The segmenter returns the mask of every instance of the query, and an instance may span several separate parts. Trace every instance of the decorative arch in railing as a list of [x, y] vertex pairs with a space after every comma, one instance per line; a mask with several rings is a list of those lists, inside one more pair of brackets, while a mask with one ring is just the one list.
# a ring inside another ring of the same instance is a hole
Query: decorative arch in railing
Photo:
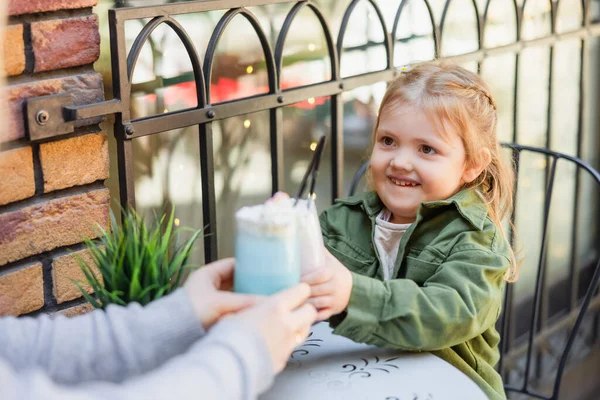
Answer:
[[[585, 24], [584, 5], [584, 1], [580, 0], [558, 0], [556, 6], [555, 29], [556, 33], [565, 33], [581, 28], [581, 26]], [[568, 12], [565, 8], [568, 7], [573, 7], [573, 6], [577, 8], [579, 16], [576, 23], [571, 26], [568, 24], [566, 18], [564, 14]], [[561, 26], [563, 25], [568, 25], [565, 27]]]
[[[330, 81], [337, 81], [339, 78], [339, 53], [336, 48], [330, 29], [324, 16], [318, 6], [311, 1], [302, 1], [294, 5], [286, 17], [276, 43], [275, 54], [275, 63], [277, 70], [278, 83], [281, 79], [284, 47], [291, 25], [300, 11], [307, 7], [312, 11], [317, 18], [323, 30], [325, 37], [330, 61], [331, 77]], [[278, 85], [278, 90], [281, 90]]]
[[[392, 41], [396, 40], [402, 14], [409, 2], [415, 2], [419, 1], [423, 3], [426, 7], [429, 17], [431, 24], [433, 38], [434, 44], [434, 58], [438, 58], [440, 53], [439, 40], [439, 36], [438, 27], [435, 21], [433, 13], [432, 8], [428, 0], [402, 0], [397, 10], [394, 20], [391, 36]], [[394, 46], [392, 46], [392, 54], [396, 53], [395, 52]]]
[[492, 3], [502, 2], [506, 3], [510, 1], [514, 9], [515, 23], [515, 41], [518, 41], [520, 36], [521, 10], [516, 0], [487, 0], [482, 18], [481, 39], [481, 46], [485, 46], [486, 29], [489, 21], [489, 17]]
[[[192, 41], [184, 28], [174, 19], [169, 16], [157, 16], [145, 25], [141, 32], [139, 33], [134, 42], [127, 57], [127, 79], [129, 88], [132, 82], [134, 70], [143, 47], [146, 43], [154, 30], [163, 23], [170, 27], [177, 35], [183, 44], [190, 58], [193, 70], [196, 85], [197, 107], [200, 108], [206, 106], [207, 94], [205, 90], [204, 78], [198, 54]], [[129, 89], [125, 94], [124, 92], [120, 95], [129, 97], [131, 93]]]
[[382, 29], [384, 38], [384, 44], [387, 58], [386, 69], [390, 69], [393, 68], [393, 47], [391, 41], [391, 35], [387, 29], [384, 17], [377, 3], [373, 0], [352, 0], [352, 1], [347, 8], [342, 19], [337, 42], [337, 51], [340, 56], [340, 62], [343, 49], [343, 42], [350, 19], [358, 3], [362, 1], [366, 1], [375, 11]]
[[[551, 0], [524, 0], [521, 9], [521, 13], [519, 38], [526, 39], [535, 39], [554, 34], [555, 32], [555, 3]], [[533, 20], [533, 15], [535, 11], [529, 11], [538, 4], [542, 4], [543, 3], [547, 3], [547, 7], [550, 11], [550, 25], [547, 33], [541, 32], [530, 37], [525, 37], [524, 33], [524, 29], [529, 25], [527, 16], [531, 15]]]
[[268, 40], [258, 20], [254, 14], [245, 8], [241, 7], [239, 8], [231, 9], [220, 19], [211, 36], [206, 53], [204, 63], [204, 68], [206, 87], [207, 98], [210, 103], [210, 85], [214, 58], [219, 41], [228, 25], [236, 16], [240, 15], [244, 16], [251, 25], [257, 35], [264, 53], [267, 68], [269, 92], [267, 93], [273, 94], [279, 89], [278, 76], [272, 51]]
[[[443, 51], [444, 29], [446, 24], [448, 20], [448, 13], [452, 2], [458, 0], [447, 0], [445, 4], [443, 9], [439, 27], [438, 31], [440, 36], [439, 45], [439, 55], [443, 57]], [[471, 0], [473, 11], [477, 25], [476, 27], [477, 43], [478, 50], [481, 50], [482, 46], [482, 18], [479, 12], [476, 0]]]

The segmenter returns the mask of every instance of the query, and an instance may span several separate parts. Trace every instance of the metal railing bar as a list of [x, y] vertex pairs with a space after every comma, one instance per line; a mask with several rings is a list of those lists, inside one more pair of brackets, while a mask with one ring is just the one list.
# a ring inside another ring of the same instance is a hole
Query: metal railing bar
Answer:
[[452, 56], [444, 56], [440, 58], [446, 61], [456, 63], [462, 63], [470, 61], [481, 61], [486, 58], [500, 55], [506, 53], [518, 53], [528, 48], [551, 45], [561, 41], [586, 38], [600, 35], [600, 22], [587, 28], [581, 28], [571, 32], [556, 34], [534, 39], [517, 41], [517, 42], [492, 48], [486, 48], [468, 53]]
[[160, 114], [145, 118], [132, 121], [129, 125], [133, 126], [133, 134], [128, 138], [134, 138], [186, 127], [208, 122], [226, 119], [231, 117], [263, 111], [300, 102], [310, 98], [324, 97], [340, 93], [339, 83], [332, 81], [324, 83], [292, 89], [280, 93], [260, 95], [216, 104], [209, 107], [189, 109], [165, 114]]
[[272, 190], [272, 194], [284, 189], [284, 167], [283, 124], [283, 117], [282, 108], [274, 108], [269, 111], [270, 138], [271, 166]]
[[533, 343], [533, 339], [534, 335], [537, 331], [539, 323], [539, 314], [541, 310], [541, 304], [544, 286], [546, 265], [546, 253], [548, 238], [547, 231], [551, 202], [555, 177], [556, 166], [558, 158], [552, 157], [552, 163], [550, 169], [546, 194], [544, 205], [544, 213], [542, 235], [543, 233], [542, 242], [540, 248], [536, 280], [536, 285], [534, 295], [533, 316], [531, 321], [528, 341], [529, 346], [527, 354], [523, 387], [524, 391], [528, 387], [529, 377], [531, 366], [531, 360], [534, 348]]
[[216, 200], [214, 178], [214, 155], [213, 148], [212, 123], [206, 123], [199, 126], [200, 165], [201, 175], [202, 199], [202, 206], [204, 230], [204, 246], [205, 262], [209, 263], [218, 259], [217, 229], [216, 204]]
[[230, 0], [210, 1], [201, 0], [192, 2], [182, 2], [150, 6], [132, 7], [119, 8], [115, 10], [117, 14], [116, 15], [119, 21], [124, 21], [134, 19], [152, 18], [158, 15], [176, 15], [228, 9], [243, 7], [250, 7], [274, 4], [287, 3], [293, 2], [290, 0]]
[[189, 109], [165, 114], [159, 114], [125, 123], [132, 127], [132, 134], [128, 135], [130, 139], [208, 122], [226, 119], [231, 117], [263, 111], [293, 104], [312, 98], [332, 96], [359, 87], [373, 84], [378, 82], [391, 80], [398, 72], [386, 70], [347, 78], [343, 82], [329, 81], [287, 90], [272, 94], [263, 94], [216, 104], [209, 107]]

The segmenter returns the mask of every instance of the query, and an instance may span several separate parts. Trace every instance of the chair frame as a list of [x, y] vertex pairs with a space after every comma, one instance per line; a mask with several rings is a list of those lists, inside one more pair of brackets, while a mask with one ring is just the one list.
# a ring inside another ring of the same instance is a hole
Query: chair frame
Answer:
[[[505, 391], [522, 394], [535, 398], [546, 400], [554, 400], [558, 398], [562, 379], [567, 362], [569, 353], [589, 305], [597, 290], [600, 277], [600, 256], [580, 306], [575, 322], [569, 332], [566, 344], [560, 358], [551, 395], [547, 396], [530, 389], [529, 384], [534, 345], [534, 336], [537, 330], [540, 313], [546, 262], [546, 255], [548, 240], [548, 222], [554, 186], [556, 167], [558, 160], [565, 160], [574, 164], [577, 168], [577, 175], [582, 170], [590, 174], [600, 188], [600, 173], [587, 163], [579, 158], [543, 148], [522, 145], [514, 143], [503, 143], [502, 146], [512, 150], [516, 176], [515, 183], [514, 197], [516, 201], [517, 189], [517, 184], [519, 177], [519, 163], [522, 151], [540, 154], [549, 157], [552, 161], [547, 172], [547, 184], [545, 196], [543, 220], [542, 241], [539, 256], [534, 296], [533, 314], [531, 319], [528, 337], [527, 352], [523, 383], [519, 386], [505, 385]], [[510, 323], [508, 316], [510, 312], [509, 302], [512, 285], [508, 284], [504, 302], [504, 310], [502, 314], [500, 330], [503, 338], [508, 338]], [[355, 193], [359, 183], [368, 169], [368, 161], [363, 163], [354, 176], [350, 188], [350, 196]], [[503, 357], [506, 352], [506, 340], [502, 339], [501, 344], [501, 357], [498, 370], [503, 371]], [[512, 217], [514, 222], [514, 210]]]

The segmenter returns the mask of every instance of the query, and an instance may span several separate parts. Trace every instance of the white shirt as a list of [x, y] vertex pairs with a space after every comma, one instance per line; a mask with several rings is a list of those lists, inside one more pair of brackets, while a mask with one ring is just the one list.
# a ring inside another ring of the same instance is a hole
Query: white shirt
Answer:
[[382, 265], [383, 270], [384, 280], [392, 279], [392, 276], [401, 238], [411, 224], [395, 224], [388, 221], [393, 214], [385, 207], [379, 214], [376, 219], [375, 231], [374, 236], [376, 248]]

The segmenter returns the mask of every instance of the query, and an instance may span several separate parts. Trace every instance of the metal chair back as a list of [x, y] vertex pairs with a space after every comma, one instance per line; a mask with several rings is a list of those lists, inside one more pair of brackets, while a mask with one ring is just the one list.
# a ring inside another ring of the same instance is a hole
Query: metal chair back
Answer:
[[[577, 308], [571, 312], [566, 320], [568, 325], [572, 325], [568, 331], [567, 340], [559, 360], [551, 395], [546, 395], [539, 393], [531, 388], [530, 379], [534, 357], [535, 337], [539, 332], [540, 313], [542, 306], [542, 295], [545, 288], [546, 256], [548, 244], [548, 223], [552, 198], [554, 193], [557, 161], [563, 160], [576, 166], [578, 183], [580, 178], [580, 172], [588, 172], [600, 192], [600, 173], [581, 159], [551, 150], [512, 143], [507, 143], [502, 146], [511, 150], [516, 174], [514, 197], [516, 199], [518, 184], [521, 153], [526, 152], [535, 153], [546, 156], [549, 161], [546, 171], [547, 175], [543, 215], [542, 241], [539, 250], [539, 255], [533, 300], [532, 318], [529, 322], [526, 357], [523, 382], [519, 385], [505, 384], [505, 392], [519, 393], [535, 398], [551, 400], [557, 399], [560, 391], [561, 383], [568, 357], [587, 310], [596, 293], [600, 276], [600, 256], [593, 269], [593, 273], [584, 295]], [[508, 353], [507, 338], [511, 329], [512, 297], [513, 284], [507, 284], [504, 302], [504, 310], [500, 319], [500, 329], [503, 339], [501, 343], [501, 357], [498, 367], [499, 371], [504, 372], [504, 356]], [[354, 195], [368, 168], [368, 160], [359, 169], [354, 176], [351, 185], [349, 195]], [[589, 233], [598, 236], [598, 232]], [[570, 287], [575, 287], [572, 281]]]

